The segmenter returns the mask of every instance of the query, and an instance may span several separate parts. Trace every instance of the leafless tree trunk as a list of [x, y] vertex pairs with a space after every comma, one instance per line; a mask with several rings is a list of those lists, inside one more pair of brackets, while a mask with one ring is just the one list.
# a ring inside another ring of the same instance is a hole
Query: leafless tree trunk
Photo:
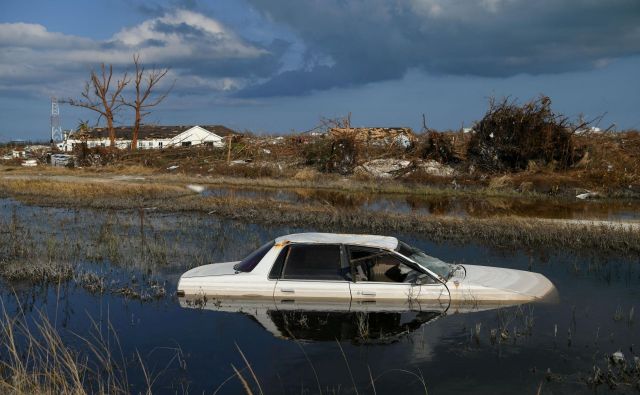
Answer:
[[99, 76], [94, 69], [91, 72], [90, 81], [86, 82], [85, 87], [80, 100], [70, 99], [64, 101], [70, 105], [89, 109], [100, 114], [98, 120], [102, 117], [106, 119], [111, 148], [115, 146], [114, 114], [121, 104], [118, 100], [123, 90], [130, 81], [125, 73], [122, 79], [116, 81], [116, 88], [110, 93], [111, 82], [113, 75], [113, 68], [111, 64], [107, 69], [104, 63], [101, 66], [101, 72]]
[[161, 69], [154, 69], [147, 71], [144, 66], [140, 63], [140, 57], [137, 53], [133, 58], [135, 66], [135, 76], [134, 80], [135, 88], [135, 100], [131, 101], [120, 98], [121, 103], [132, 108], [135, 114], [132, 136], [131, 150], [136, 150], [137, 146], [140, 127], [144, 117], [150, 113], [150, 109], [160, 104], [167, 96], [173, 85], [166, 91], [149, 102], [148, 101], [154, 92], [156, 85], [168, 74], [169, 68]]

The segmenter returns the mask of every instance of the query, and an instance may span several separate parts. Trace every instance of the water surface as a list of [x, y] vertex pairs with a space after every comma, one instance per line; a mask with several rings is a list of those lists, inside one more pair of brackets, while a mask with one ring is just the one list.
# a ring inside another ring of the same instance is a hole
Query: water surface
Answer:
[[[555, 283], [560, 293], [557, 304], [534, 304], [462, 314], [453, 311], [353, 312], [348, 307], [339, 312], [305, 311], [265, 305], [259, 320], [250, 308], [235, 313], [222, 311], [208, 304], [207, 308], [184, 308], [174, 294], [180, 273], [201, 264], [239, 259], [263, 243], [279, 235], [316, 229], [264, 226], [234, 222], [200, 214], [169, 214], [150, 211], [103, 211], [29, 207], [8, 199], [0, 202], [3, 251], [17, 243], [12, 237], [19, 236], [19, 243], [30, 248], [20, 257], [10, 259], [10, 263], [26, 265], [48, 259], [69, 263], [77, 273], [95, 273], [105, 279], [105, 292], [93, 292], [77, 281], [42, 286], [23, 281], [0, 284], [3, 303], [11, 314], [18, 314], [18, 298], [28, 317], [35, 318], [38, 310], [45, 312], [72, 346], [82, 348], [75, 333], [87, 336], [93, 332], [91, 320], [106, 331], [109, 323], [116, 330], [129, 371], [132, 392], [144, 390], [141, 372], [134, 359], [137, 351], [157, 377], [153, 390], [158, 393], [188, 392], [193, 393], [242, 393], [241, 382], [233, 377], [233, 365], [241, 369], [245, 366], [240, 349], [249, 361], [265, 393], [356, 393], [373, 393], [372, 378], [377, 393], [425, 393], [422, 378], [430, 394], [469, 392], [491, 394], [536, 393], [541, 384], [543, 393], [594, 393], [584, 382], [594, 365], [607, 370], [607, 356], [619, 350], [632, 361], [640, 344], [636, 310], [640, 308], [640, 272], [637, 259], [586, 254], [577, 257], [558, 251], [508, 251], [491, 249], [479, 244], [436, 244], [423, 235], [404, 234], [397, 236], [449, 262], [506, 267], [541, 272]], [[118, 290], [128, 287], [151, 298], [124, 297]], [[159, 283], [167, 292], [159, 297], [151, 291]], [[598, 394], [613, 391], [602, 384], [597, 390]], [[243, 370], [244, 377], [251, 381], [249, 370]], [[615, 392], [626, 392], [622, 385]]]
[[424, 215], [470, 217], [512, 216], [558, 219], [582, 219], [640, 221], [640, 202], [636, 200], [556, 200], [519, 197], [478, 197], [388, 194], [376, 194], [299, 188], [295, 189], [278, 189], [212, 187], [203, 192], [207, 196], [232, 196], [244, 198], [307, 204], [324, 204], [340, 209], [362, 209], [372, 211], [415, 213]]

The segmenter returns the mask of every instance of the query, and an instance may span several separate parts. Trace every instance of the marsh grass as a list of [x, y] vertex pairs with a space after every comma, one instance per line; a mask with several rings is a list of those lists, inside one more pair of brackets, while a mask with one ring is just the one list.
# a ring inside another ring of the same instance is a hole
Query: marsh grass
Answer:
[[176, 198], [190, 193], [185, 187], [163, 184], [148, 184], [107, 180], [100, 182], [93, 180], [89, 182], [79, 182], [58, 180], [13, 178], [9, 179], [0, 179], [0, 188], [7, 194], [18, 197], [37, 196], [50, 202], [54, 205], [58, 202], [74, 200], [85, 201], [90, 200], [99, 205], [103, 200], [111, 200], [115, 198], [121, 204], [126, 202], [128, 207], [133, 208], [140, 207], [144, 202], [159, 199]]
[[[188, 268], [243, 255], [262, 244], [265, 240], [250, 232], [247, 224], [234, 221], [222, 221], [207, 215], [166, 214], [156, 211], [124, 210], [72, 210], [22, 205], [14, 201], [0, 202], [0, 281], [11, 287], [72, 285], [93, 294], [109, 294], [144, 302], [160, 300], [171, 296], [173, 287], [166, 274], [180, 272]], [[241, 237], [244, 243], [233, 243]]]
[[[7, 282], [45, 285], [72, 282], [92, 293], [103, 293], [108, 292], [140, 300], [152, 300], [164, 297], [166, 293], [165, 285], [153, 274], [156, 268], [166, 265], [169, 249], [166, 239], [159, 234], [149, 222], [142, 231], [149, 233], [142, 241], [135, 228], [118, 216], [106, 215], [99, 219], [94, 216], [62, 220], [57, 215], [41, 215], [49, 210], [39, 210], [36, 222], [24, 209], [18, 213], [15, 205], [7, 232], [0, 233], [0, 278]], [[0, 216], [0, 227], [5, 224]]]
[[[378, 180], [340, 177], [334, 174], [313, 174], [307, 169], [298, 170], [290, 176], [278, 178], [270, 177], [248, 177], [220, 174], [204, 177], [185, 174], [160, 174], [147, 171], [137, 172], [135, 167], [131, 168], [123, 167], [101, 172], [86, 169], [73, 171], [49, 169], [36, 173], [29, 170], [17, 169], [8, 176], [0, 179], [0, 186], [5, 187], [5, 196], [18, 192], [35, 193], [45, 188], [47, 182], [100, 184], [117, 188], [128, 183], [122, 180], [117, 180], [118, 176], [144, 176], [145, 180], [138, 183], [138, 185], [148, 185], [169, 186], [180, 187], [192, 183], [200, 184], [208, 186], [245, 187], [281, 190], [282, 189], [299, 189], [303, 188], [316, 190], [353, 193], [445, 196], [517, 197], [529, 196], [545, 198], [545, 194], [539, 194], [534, 191], [518, 191], [514, 189], [498, 189], [489, 187], [489, 180], [466, 181], [462, 179], [457, 180], [457, 186], [465, 185], [469, 188], [459, 188], [452, 185], [450, 180], [443, 182], [443, 178], [433, 179], [438, 182], [423, 184], [411, 181], [389, 180], [382, 182]], [[41, 186], [37, 185], [24, 189], [19, 186], [31, 180], [37, 180], [42, 182]]]
[[[161, 347], [153, 349], [143, 356], [137, 349], [127, 357], [124, 352], [116, 329], [107, 316], [97, 321], [89, 316], [87, 320], [89, 327], [84, 335], [62, 328], [53, 320], [44, 312], [36, 309], [28, 315], [23, 309], [23, 305], [17, 300], [17, 311], [10, 314], [3, 302], [0, 307], [0, 393], [10, 395], [26, 395], [31, 394], [48, 395], [121, 394], [138, 393], [152, 394], [154, 385], [161, 379], [171, 379], [171, 375], [166, 372], [173, 369], [186, 370], [186, 362], [182, 350], [178, 347]], [[156, 358], [157, 351], [163, 351], [165, 355]], [[153, 360], [153, 370], [148, 364], [148, 360]]]
[[14, 316], [9, 315], [3, 304], [0, 326], [0, 354], [2, 358], [0, 362], [0, 391], [5, 394], [125, 394], [130, 392], [126, 374], [118, 363], [114, 353], [100, 335], [92, 339], [78, 338], [86, 345], [84, 354], [74, 350], [66, 344], [55, 325], [40, 311], [30, 323], [22, 311]]
[[[435, 241], [450, 241], [462, 243], [476, 242], [493, 247], [534, 249], [541, 248], [550, 248], [581, 253], [598, 253], [640, 254], [640, 234], [635, 227], [626, 228], [586, 223], [575, 223], [516, 217], [468, 218], [431, 216], [409, 213], [375, 212], [356, 209], [344, 210], [319, 203], [307, 204], [262, 200], [228, 196], [222, 197], [207, 196], [186, 192], [186, 188], [174, 186], [146, 185], [111, 185], [100, 190], [87, 184], [52, 182], [50, 188], [47, 182], [41, 181], [34, 187], [20, 181], [11, 187], [19, 200], [31, 204], [118, 210], [138, 210], [142, 207], [152, 208], [161, 212], [205, 212], [219, 217], [243, 222], [311, 228], [327, 231], [356, 232], [389, 234], [408, 233], [422, 236]], [[109, 247], [109, 232], [105, 229], [106, 235], [100, 236], [107, 242], [105, 255], [117, 259], [115, 246]], [[159, 243], [148, 250], [161, 258], [163, 246]], [[11, 184], [16, 180], [4, 180], [0, 183]], [[52, 191], [62, 191], [59, 195]]]

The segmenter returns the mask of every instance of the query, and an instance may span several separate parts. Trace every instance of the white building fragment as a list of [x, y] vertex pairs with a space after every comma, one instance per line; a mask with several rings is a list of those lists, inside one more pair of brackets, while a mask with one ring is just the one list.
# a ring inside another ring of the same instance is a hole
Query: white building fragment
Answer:
[[[138, 149], [158, 149], [204, 145], [222, 148], [225, 144], [225, 137], [234, 133], [231, 129], [221, 125], [205, 126], [157, 126], [145, 125], [140, 128], [138, 136]], [[103, 147], [110, 147], [110, 142], [107, 128], [96, 128], [87, 132], [77, 132], [64, 136], [64, 140], [57, 145], [60, 150], [66, 152], [73, 151], [74, 147], [86, 144], [88, 148]], [[130, 149], [132, 142], [132, 127], [115, 127], [116, 147], [120, 149]]]

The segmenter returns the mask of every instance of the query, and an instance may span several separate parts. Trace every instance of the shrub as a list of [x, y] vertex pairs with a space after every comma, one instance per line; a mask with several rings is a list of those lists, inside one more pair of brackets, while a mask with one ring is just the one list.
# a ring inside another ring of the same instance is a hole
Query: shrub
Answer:
[[252, 179], [263, 177], [274, 177], [278, 176], [277, 170], [273, 167], [264, 165], [244, 164], [236, 164], [218, 163], [213, 166], [213, 174], [235, 177], [253, 178]]
[[435, 160], [441, 163], [454, 163], [459, 161], [459, 159], [455, 153], [452, 142], [450, 137], [443, 133], [434, 131], [430, 131], [419, 138], [418, 153], [422, 159], [430, 159]]
[[340, 138], [336, 139], [328, 138], [326, 139], [318, 139], [306, 145], [303, 149], [303, 155], [305, 164], [314, 166], [322, 172], [337, 173], [345, 175], [352, 173], [357, 163], [358, 153], [358, 148], [354, 138]]

